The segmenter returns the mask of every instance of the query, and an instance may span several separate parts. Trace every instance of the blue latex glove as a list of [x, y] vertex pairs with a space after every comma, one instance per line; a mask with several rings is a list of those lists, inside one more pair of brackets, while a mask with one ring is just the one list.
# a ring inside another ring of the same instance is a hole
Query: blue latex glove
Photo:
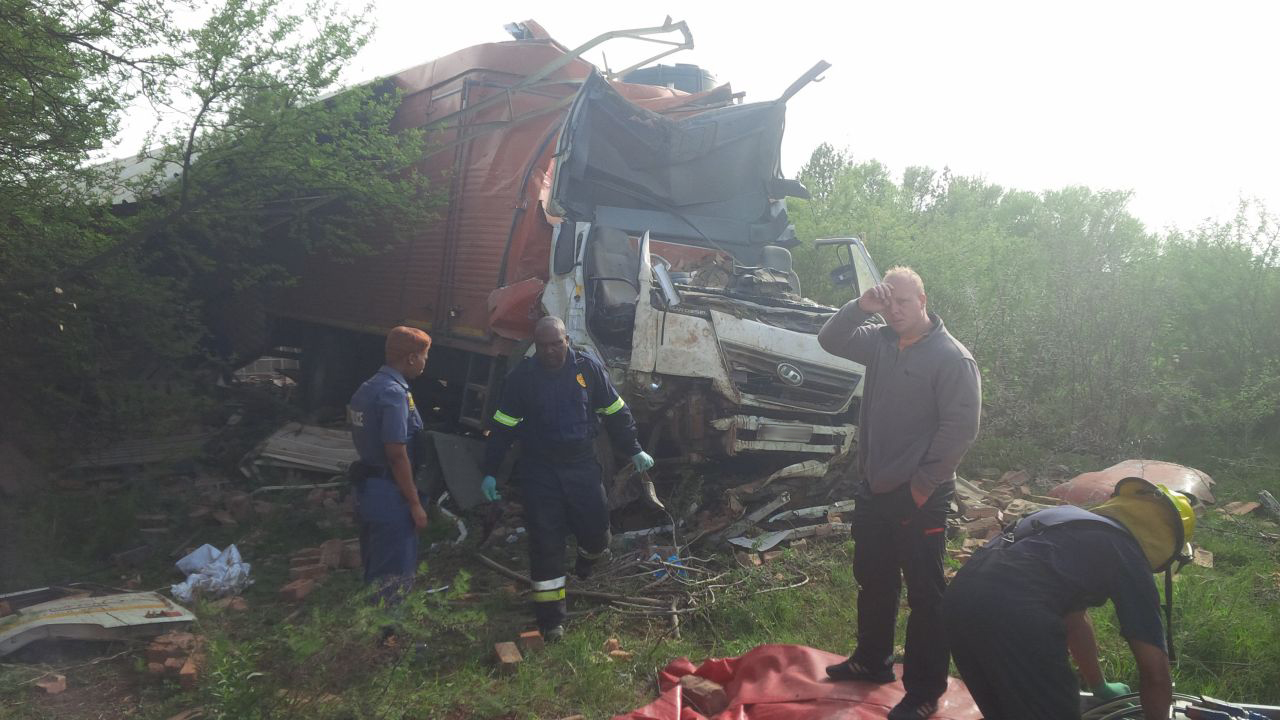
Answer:
[[491, 475], [486, 475], [483, 479], [481, 489], [486, 500], [491, 502], [496, 501], [501, 499], [496, 487], [496, 478]]
[[1130, 694], [1131, 690], [1126, 684], [1116, 682], [1110, 683], [1104, 681], [1091, 689], [1094, 696], [1101, 700], [1111, 700], [1120, 696]]
[[644, 472], [654, 467], [655, 461], [648, 453], [642, 451], [632, 456], [632, 462], [637, 472]]

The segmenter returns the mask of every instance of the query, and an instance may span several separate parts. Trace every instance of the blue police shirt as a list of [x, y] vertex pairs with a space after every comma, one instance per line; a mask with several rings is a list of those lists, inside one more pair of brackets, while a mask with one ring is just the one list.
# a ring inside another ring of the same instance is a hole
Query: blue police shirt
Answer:
[[362, 463], [385, 470], [388, 466], [384, 444], [401, 443], [412, 449], [412, 437], [423, 428], [423, 422], [417, 410], [407, 381], [402, 374], [385, 364], [377, 373], [359, 387], [350, 400], [347, 412], [352, 439]]

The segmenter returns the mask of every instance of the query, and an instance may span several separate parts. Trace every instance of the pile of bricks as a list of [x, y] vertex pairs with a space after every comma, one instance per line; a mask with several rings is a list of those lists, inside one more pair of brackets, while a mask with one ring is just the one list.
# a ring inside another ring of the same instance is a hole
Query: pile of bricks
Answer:
[[287, 602], [299, 602], [314, 590], [327, 576], [331, 570], [344, 569], [360, 569], [362, 565], [358, 539], [332, 539], [322, 543], [319, 547], [305, 548], [294, 553], [290, 560], [290, 582], [280, 589], [280, 597]]
[[183, 688], [190, 689], [195, 687], [205, 663], [205, 656], [203, 648], [203, 638], [187, 632], [169, 632], [154, 639], [147, 648], [146, 654], [148, 674], [158, 677], [176, 677]]

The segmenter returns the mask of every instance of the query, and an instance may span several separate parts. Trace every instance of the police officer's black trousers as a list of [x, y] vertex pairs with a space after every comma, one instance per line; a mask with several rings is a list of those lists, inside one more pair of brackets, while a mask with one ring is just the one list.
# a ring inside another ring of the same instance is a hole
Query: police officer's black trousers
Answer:
[[540, 630], [547, 631], [562, 623], [566, 615], [565, 590], [565, 541], [569, 534], [576, 536], [580, 563], [586, 566], [603, 556], [609, 544], [609, 515], [600, 466], [589, 443], [556, 453], [525, 452], [516, 470], [525, 505], [526, 524], [529, 535], [530, 563], [535, 617]]
[[917, 508], [906, 485], [883, 495], [859, 495], [853, 516], [852, 535], [855, 543], [854, 574], [859, 587], [857, 606], [858, 643], [853, 659], [871, 670], [890, 667], [901, 586], [905, 577], [910, 614], [906, 631], [903, 683], [908, 694], [926, 700], [939, 698], [946, 688], [949, 658], [941, 616], [941, 603], [946, 587], [943, 565], [946, 515], [955, 487], [948, 482], [936, 490], [923, 507]]
[[942, 609], [953, 658], [964, 682], [987, 720], [1076, 720], [1080, 717], [1078, 687], [1075, 675], [1070, 666], [1064, 619], [1052, 609], [1059, 602], [1050, 596], [1052, 583], [1041, 583], [1035, 572], [998, 549], [983, 549], [976, 552], [948, 587]]

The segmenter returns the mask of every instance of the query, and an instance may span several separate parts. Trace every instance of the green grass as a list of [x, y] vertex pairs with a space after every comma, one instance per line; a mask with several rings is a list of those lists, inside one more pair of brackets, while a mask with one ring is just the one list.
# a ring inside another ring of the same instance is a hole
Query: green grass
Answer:
[[[204, 707], [211, 718], [424, 718], [557, 718], [577, 713], [603, 719], [650, 702], [656, 694], [655, 674], [671, 660], [682, 655], [694, 660], [736, 655], [762, 643], [801, 643], [840, 654], [852, 650], [856, 617], [851, 542], [811, 540], [804, 550], [786, 550], [780, 562], [748, 570], [733, 566], [722, 581], [730, 586], [703, 612], [682, 616], [680, 638], [673, 637], [667, 618], [623, 615], [594, 603], [572, 602], [574, 617], [565, 641], [527, 658], [516, 674], [501, 675], [492, 663], [493, 643], [513, 639], [532, 624], [526, 602], [504, 590], [510, 584], [456, 549], [427, 557], [423, 587], [451, 584], [449, 592], [416, 592], [396, 617], [366, 601], [356, 572], [334, 572], [300, 609], [277, 602], [274, 592], [287, 578], [289, 553], [331, 537], [351, 537], [355, 528], [325, 527], [324, 516], [287, 504], [277, 515], [232, 528], [209, 527], [199, 540], [222, 545], [236, 540], [253, 567], [256, 584], [246, 592], [249, 613], [222, 612], [205, 605], [197, 607], [198, 631], [208, 639], [209, 664], [201, 687], [191, 692], [148, 678], [134, 658], [67, 672], [74, 686], [115, 676], [129, 690], [131, 718], [163, 720], [188, 707]], [[1176, 581], [1175, 643], [1180, 657], [1173, 671], [1178, 690], [1245, 702], [1280, 703], [1275, 677], [1280, 669], [1280, 543], [1257, 539], [1255, 531], [1279, 532], [1258, 518], [1235, 519], [1210, 512], [1201, 522], [1196, 540], [1214, 554], [1215, 568], [1186, 567]], [[28, 720], [68, 716], [58, 706], [41, 702], [23, 682], [44, 669], [0, 664], [0, 718]], [[1137, 686], [1129, 650], [1117, 633], [1111, 608], [1094, 611], [1107, 676]], [[106, 515], [171, 507], [152, 483], [90, 513], [104, 522], [117, 522]], [[1266, 477], [1219, 477], [1221, 502], [1249, 497]], [[156, 557], [144, 570], [144, 587], [158, 587], [175, 580], [167, 557]], [[379, 627], [394, 620], [405, 629], [400, 646], [392, 651], [377, 646]], [[608, 637], [617, 637], [635, 658], [616, 662], [601, 650]], [[516, 568], [523, 567], [523, 549], [504, 547], [488, 552]], [[96, 561], [87, 554], [74, 555], [56, 570]], [[60, 550], [71, 544], [71, 536], [58, 535]], [[800, 588], [771, 590], [808, 578]], [[902, 613], [897, 630], [900, 644], [906, 613]], [[719, 567], [732, 567], [732, 558], [720, 557]]]

